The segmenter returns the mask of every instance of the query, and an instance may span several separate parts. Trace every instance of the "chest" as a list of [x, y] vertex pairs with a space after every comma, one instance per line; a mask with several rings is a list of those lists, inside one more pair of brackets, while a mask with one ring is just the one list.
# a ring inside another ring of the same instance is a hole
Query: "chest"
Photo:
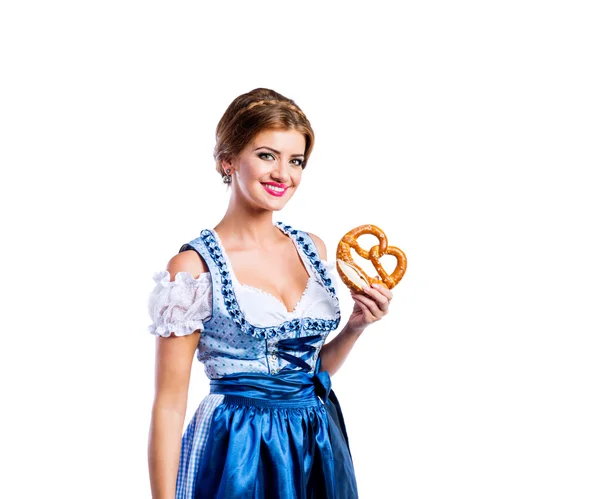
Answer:
[[235, 278], [241, 286], [255, 289], [270, 295], [283, 304], [288, 312], [292, 312], [308, 286], [311, 275], [308, 270], [307, 266], [296, 249], [290, 245], [281, 245], [269, 252], [252, 250], [236, 251], [230, 251], [228, 255], [231, 268]]

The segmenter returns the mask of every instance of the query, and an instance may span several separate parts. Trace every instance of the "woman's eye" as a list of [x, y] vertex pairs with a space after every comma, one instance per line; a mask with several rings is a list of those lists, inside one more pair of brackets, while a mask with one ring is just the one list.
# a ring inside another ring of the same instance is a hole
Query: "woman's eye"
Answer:
[[[258, 157], [262, 159], [269, 159], [273, 160], [275, 159], [273, 155], [273, 154], [265, 152], [260, 152], [259, 154], [258, 152]], [[292, 159], [292, 161], [295, 165], [304, 168], [305, 164], [303, 159], [297, 158]]]

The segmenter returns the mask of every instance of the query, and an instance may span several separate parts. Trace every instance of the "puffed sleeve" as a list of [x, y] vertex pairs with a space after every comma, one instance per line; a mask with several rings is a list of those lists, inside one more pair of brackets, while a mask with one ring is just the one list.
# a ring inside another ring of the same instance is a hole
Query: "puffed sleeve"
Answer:
[[174, 280], [170, 282], [170, 273], [166, 270], [155, 272], [152, 279], [157, 283], [150, 295], [148, 301], [148, 312], [153, 322], [148, 327], [148, 331], [152, 334], [167, 337], [173, 333], [177, 336], [189, 335], [197, 330], [204, 331], [203, 322], [210, 318], [212, 311], [212, 287], [209, 272], [202, 273], [196, 279], [188, 272], [177, 272]]

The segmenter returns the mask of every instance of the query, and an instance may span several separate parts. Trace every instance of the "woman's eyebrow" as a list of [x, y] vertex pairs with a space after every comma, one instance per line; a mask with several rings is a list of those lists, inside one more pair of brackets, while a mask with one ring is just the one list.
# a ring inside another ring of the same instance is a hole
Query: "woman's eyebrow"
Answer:
[[[253, 151], [255, 151], [259, 149], [264, 148], [269, 150], [279, 155], [280, 154], [281, 154], [280, 152], [274, 149], [267, 146], [260, 146]], [[304, 154], [294, 154], [290, 155], [293, 157], [302, 156], [303, 158]]]

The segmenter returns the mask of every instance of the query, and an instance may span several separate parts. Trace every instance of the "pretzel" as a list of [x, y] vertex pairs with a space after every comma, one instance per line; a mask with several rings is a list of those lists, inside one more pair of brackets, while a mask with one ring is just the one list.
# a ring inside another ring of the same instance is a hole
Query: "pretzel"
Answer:
[[[376, 226], [368, 224], [356, 227], [344, 235], [338, 245], [336, 253], [336, 268], [344, 284], [354, 291], [364, 294], [363, 285], [369, 286], [376, 283], [385, 285], [388, 289], [392, 289], [402, 278], [406, 270], [407, 260], [403, 251], [396, 247], [388, 245], [387, 237], [383, 231]], [[352, 247], [361, 257], [371, 261], [377, 272], [379, 277], [370, 277], [353, 261], [351, 251]], [[368, 251], [362, 248], [357, 241], [358, 237], [365, 234], [373, 234], [379, 239], [379, 245], [375, 245]], [[384, 270], [379, 260], [380, 257], [387, 254], [394, 256], [398, 262], [391, 276]]]

